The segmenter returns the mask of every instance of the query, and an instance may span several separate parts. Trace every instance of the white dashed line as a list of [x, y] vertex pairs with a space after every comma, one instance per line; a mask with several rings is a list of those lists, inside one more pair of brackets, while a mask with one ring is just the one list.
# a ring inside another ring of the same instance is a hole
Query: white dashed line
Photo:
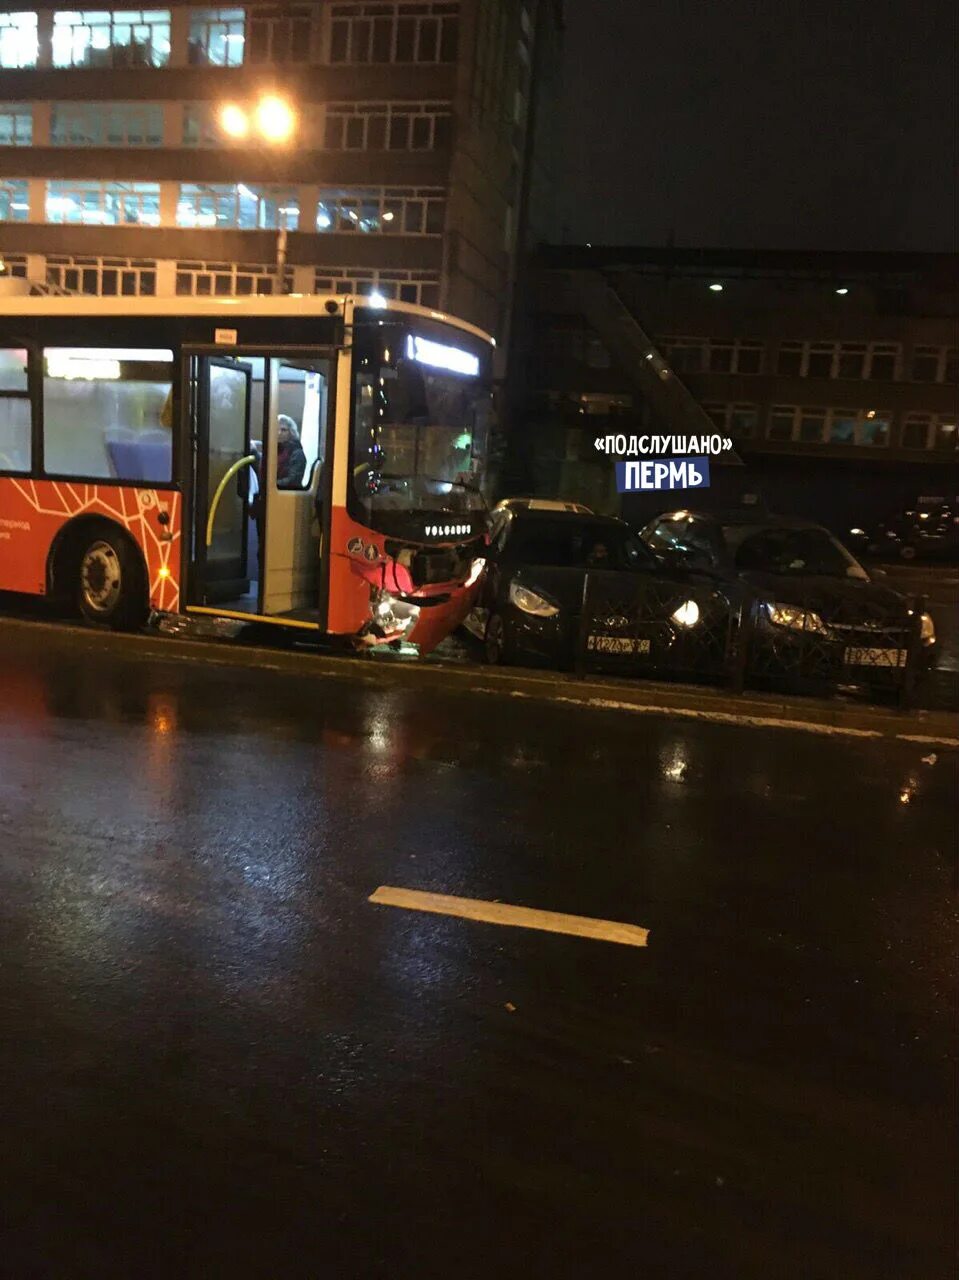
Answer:
[[369, 902], [419, 911], [454, 916], [486, 923], [552, 932], [639, 947], [646, 947], [649, 933], [646, 928], [630, 924], [447, 895], [381, 885], [369, 898]]

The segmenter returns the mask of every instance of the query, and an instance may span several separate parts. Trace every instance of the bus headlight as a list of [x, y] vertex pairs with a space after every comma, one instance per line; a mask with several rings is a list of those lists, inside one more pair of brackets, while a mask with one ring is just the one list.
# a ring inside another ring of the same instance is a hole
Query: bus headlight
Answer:
[[552, 617], [558, 614], [559, 610], [557, 606], [540, 594], [514, 582], [509, 586], [509, 601], [523, 612], [538, 617]]
[[485, 566], [485, 559], [478, 558], [473, 560], [468, 577], [465, 582], [464, 586], [468, 588], [472, 587], [479, 579]]
[[372, 627], [376, 633], [394, 638], [402, 636], [412, 628], [418, 618], [420, 610], [418, 606], [398, 599], [384, 590], [376, 590], [371, 597]]

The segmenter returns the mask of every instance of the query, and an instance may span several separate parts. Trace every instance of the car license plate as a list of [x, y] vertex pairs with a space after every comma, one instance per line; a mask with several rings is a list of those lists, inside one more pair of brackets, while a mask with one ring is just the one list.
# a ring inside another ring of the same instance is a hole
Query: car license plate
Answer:
[[589, 635], [587, 647], [590, 651], [614, 654], [648, 654], [650, 650], [650, 640], [643, 638], [618, 637], [603, 635]]
[[847, 665], [855, 665], [898, 668], [907, 666], [908, 651], [903, 649], [864, 648], [856, 647], [847, 647], [844, 656], [844, 660]]

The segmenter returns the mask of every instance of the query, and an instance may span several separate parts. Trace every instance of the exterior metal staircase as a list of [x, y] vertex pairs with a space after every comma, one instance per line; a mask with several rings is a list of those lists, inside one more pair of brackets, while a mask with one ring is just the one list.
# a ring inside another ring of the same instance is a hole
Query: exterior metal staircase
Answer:
[[[606, 277], [597, 271], [570, 271], [568, 277], [585, 319], [601, 339], [650, 408], [657, 422], [657, 431], [666, 434], [703, 436], [717, 433], [716, 425], [661, 354], [638, 320]], [[741, 465], [741, 460], [733, 450], [712, 459], [714, 464]]]

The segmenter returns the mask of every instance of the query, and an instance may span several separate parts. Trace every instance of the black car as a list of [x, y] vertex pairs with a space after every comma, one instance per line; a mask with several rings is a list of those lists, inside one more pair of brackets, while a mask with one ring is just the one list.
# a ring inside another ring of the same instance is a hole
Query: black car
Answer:
[[726, 658], [730, 618], [729, 601], [716, 583], [683, 567], [671, 570], [661, 565], [623, 521], [594, 514], [524, 508], [494, 513], [486, 573], [476, 606], [467, 622], [468, 629], [483, 640], [489, 662], [521, 662], [622, 671], [721, 675]]
[[893, 514], [870, 529], [858, 527], [850, 528], [847, 538], [850, 546], [859, 553], [882, 560], [897, 559], [908, 561], [940, 561], [959, 562], [959, 498], [952, 501], [918, 503], [913, 507]]
[[666, 565], [683, 564], [715, 575], [733, 594], [738, 588], [744, 634], [740, 649], [746, 673], [757, 680], [794, 681], [801, 684], [843, 684], [902, 689], [922, 670], [934, 665], [936, 640], [933, 620], [921, 607], [867, 572], [839, 541], [823, 528], [809, 521], [740, 510], [723, 515], [681, 510], [660, 515], [641, 532], [642, 541]]

